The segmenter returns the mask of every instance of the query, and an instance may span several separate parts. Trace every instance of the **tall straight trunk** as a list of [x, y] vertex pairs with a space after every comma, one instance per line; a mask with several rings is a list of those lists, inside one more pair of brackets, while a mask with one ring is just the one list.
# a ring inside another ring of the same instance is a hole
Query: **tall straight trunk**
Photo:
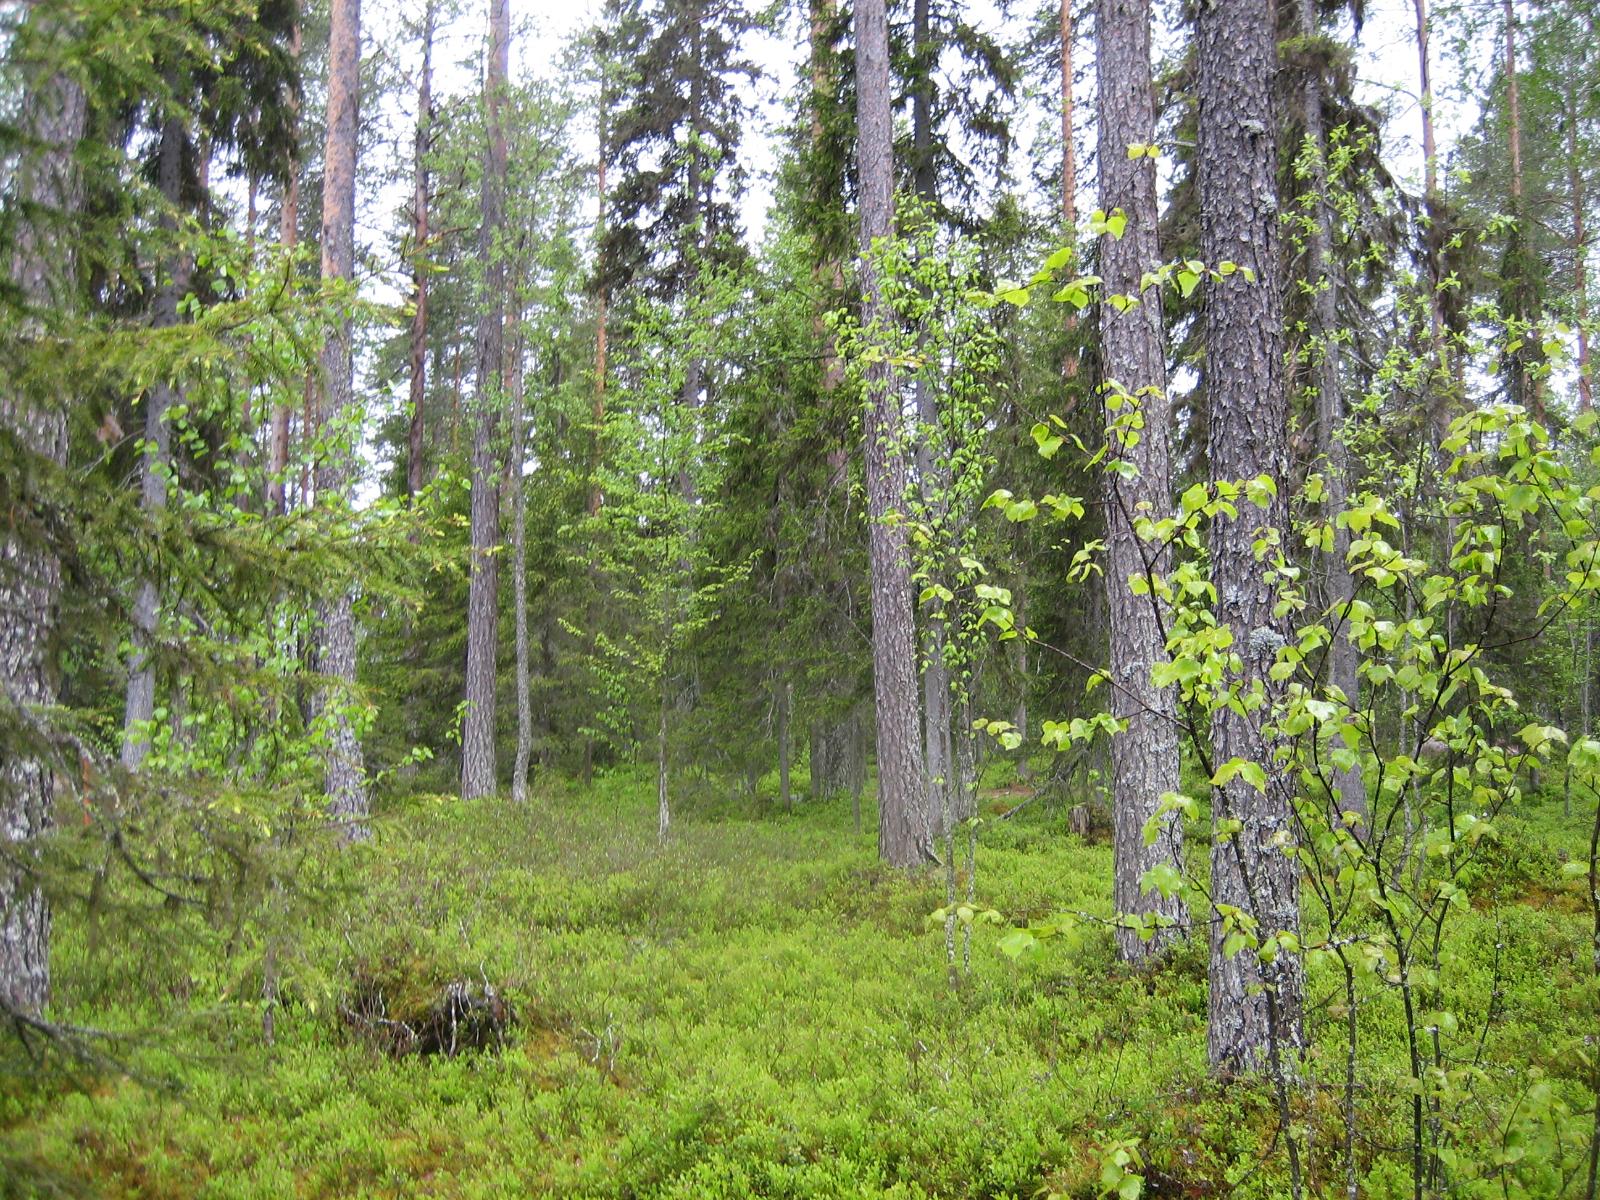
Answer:
[[[122, 763], [129, 771], [138, 769], [150, 749], [149, 732], [155, 709], [156, 675], [153, 651], [160, 614], [159, 588], [155, 580], [146, 576], [138, 582], [132, 614], [133, 628], [125, 700]], [[158, 331], [173, 328], [179, 322], [179, 302], [189, 286], [188, 258], [176, 244], [185, 133], [179, 117], [170, 114], [163, 121], [158, 153], [157, 184], [165, 205], [160, 225], [173, 242], [164, 248], [167, 257], [152, 305], [150, 328]], [[171, 436], [166, 414], [180, 398], [180, 391], [163, 378], [147, 391], [144, 438], [145, 448], [140, 467], [141, 510], [150, 518], [165, 510], [171, 466]]]
[[1061, 130], [1063, 142], [1061, 207], [1064, 225], [1069, 231], [1076, 226], [1077, 216], [1076, 198], [1077, 180], [1074, 127], [1074, 27], [1073, 0], [1060, 0], [1059, 15], [1059, 56], [1062, 79], [1060, 104], [1061, 114]]
[[[952, 675], [947, 659], [948, 631], [944, 620], [930, 617], [922, 627], [922, 706], [927, 807], [933, 837], [944, 837], [951, 814], [955, 778], [951, 737], [952, 705]], [[912, 107], [914, 185], [918, 199], [931, 206], [937, 202], [937, 179], [933, 154], [933, 75], [937, 55], [932, 34], [930, 0], [915, 0], [913, 7], [913, 53], [915, 61]], [[913, 384], [918, 423], [915, 458], [924, 511], [937, 529], [948, 515], [951, 476], [948, 467], [938, 458], [935, 442], [940, 430], [939, 402], [929, 381], [920, 375]]]
[[472, 457], [470, 532], [471, 545], [462, 773], [462, 796], [467, 800], [492, 794], [497, 780], [495, 735], [498, 599], [499, 490], [496, 463], [503, 356], [505, 267], [498, 243], [504, 222], [504, 192], [507, 168], [507, 148], [503, 109], [508, 76], [510, 31], [508, 0], [489, 0], [490, 33], [485, 87], [486, 135], [478, 249], [485, 273], [477, 340], [476, 417]]
[[533, 735], [530, 687], [530, 650], [527, 611], [526, 532], [526, 487], [523, 477], [527, 420], [522, 336], [520, 332], [513, 337], [513, 347], [507, 367], [507, 390], [511, 406], [512, 433], [510, 482], [513, 488], [513, 589], [514, 595], [517, 721], [518, 737], [512, 780], [512, 799], [520, 803], [528, 800], [528, 777], [532, 751]]
[[[321, 244], [322, 280], [347, 284], [353, 279], [355, 194], [359, 95], [360, 0], [332, 0]], [[369, 807], [363, 752], [348, 711], [357, 674], [357, 647], [352, 592], [346, 591], [323, 605], [319, 665], [330, 684], [321, 701], [329, 717], [324, 783], [331, 814], [348, 840], [366, 838]], [[321, 358], [322, 393], [318, 420], [324, 430], [353, 421], [357, 413], [353, 391], [352, 320], [348, 313], [340, 318], [324, 346]], [[358, 444], [336, 447], [317, 461], [315, 486], [317, 502], [347, 503], [354, 480]]]
[[430, 176], [428, 161], [432, 132], [432, 54], [436, 13], [436, 0], [425, 0], [418, 88], [413, 171], [412, 289], [413, 311], [409, 334], [409, 393], [410, 417], [408, 433], [407, 500], [412, 505], [423, 486], [429, 295], [428, 246], [430, 235]]
[[[1153, 686], [1150, 668], [1165, 657], [1164, 629], [1156, 597], [1134, 595], [1129, 579], [1170, 570], [1170, 556], [1139, 541], [1133, 523], [1142, 514], [1158, 521], [1171, 512], [1166, 354], [1159, 289], [1142, 290], [1142, 276], [1159, 261], [1156, 162], [1148, 156], [1129, 158], [1127, 146], [1149, 144], [1154, 139], [1154, 100], [1150, 61], [1150, 0], [1100, 0], [1096, 29], [1102, 209], [1124, 211], [1128, 221], [1123, 238], [1103, 237], [1100, 258], [1106, 294], [1139, 296], [1141, 302], [1120, 313], [1108, 302], [1098, 306], [1105, 374], [1136, 398], [1143, 428], [1135, 439], [1117, 432], [1128, 410], [1108, 392], [1107, 423], [1114, 455], [1136, 468], [1128, 479], [1110, 469], [1102, 473], [1108, 548], [1105, 579], [1110, 629], [1111, 710], [1127, 727], [1112, 739], [1114, 855], [1114, 906], [1119, 913], [1158, 916], [1183, 925], [1188, 913], [1181, 899], [1142, 888], [1144, 874], [1161, 863], [1183, 871], [1183, 832], [1176, 813], [1164, 818], [1157, 841], [1147, 846], [1142, 832], [1165, 794], [1180, 790], [1175, 690]], [[1125, 961], [1144, 961], [1163, 952], [1175, 935], [1161, 930], [1146, 942], [1132, 929], [1117, 930], [1118, 950]]]
[[[906, 492], [905, 431], [894, 368], [882, 358], [867, 367], [867, 404], [864, 420], [878, 772], [880, 857], [893, 866], [908, 867], [927, 862], [931, 849], [919, 729], [913, 601], [906, 531], [901, 517]], [[861, 275], [865, 324], [869, 327], [895, 319], [883, 298], [873, 254], [874, 242], [892, 236], [893, 175], [887, 19], [884, 0], [858, 0], [855, 12], [859, 147]]]
[[[1538, 303], [1532, 274], [1536, 268], [1530, 245], [1533, 223], [1527, 211], [1522, 150], [1522, 119], [1516, 49], [1517, 19], [1513, 0], [1503, 0], [1504, 70], [1507, 91], [1508, 121], [1507, 133], [1510, 180], [1512, 227], [1508, 264], [1511, 290], [1510, 314], [1530, 324], [1538, 318]], [[1532, 328], [1524, 329], [1519, 339], [1521, 345], [1514, 355], [1515, 370], [1512, 379], [1512, 396], [1527, 407], [1531, 418], [1542, 425], [1546, 423], [1544, 383], [1537, 370], [1543, 356], [1540, 347], [1542, 336]]]
[[[1300, 928], [1297, 863], [1284, 852], [1293, 834], [1294, 778], [1273, 760], [1276, 745], [1264, 728], [1284, 690], [1268, 676], [1277, 651], [1289, 638], [1288, 620], [1274, 614], [1275, 588], [1252, 546], [1263, 527], [1288, 537], [1286, 420], [1287, 416], [1276, 194], [1278, 123], [1271, 92], [1276, 65], [1273, 0], [1232, 0], [1200, 7], [1197, 37], [1200, 107], [1198, 136], [1202, 258], [1211, 266], [1229, 260], [1254, 271], [1253, 283], [1240, 271], [1207, 285], [1204, 311], [1205, 383], [1210, 403], [1207, 451], [1212, 475], [1226, 482], [1266, 476], [1276, 483], [1276, 496], [1264, 512], [1241, 499], [1237, 516], [1215, 518], [1209, 540], [1219, 623], [1229, 628], [1243, 668], [1226, 681], [1243, 692], [1262, 688], [1266, 703], [1243, 714], [1223, 705], [1211, 717], [1213, 761], [1219, 767], [1236, 758], [1261, 765], [1268, 775], [1264, 793], [1239, 778], [1213, 791], [1213, 819], [1242, 821], [1240, 834], [1213, 842], [1211, 886], [1215, 905], [1233, 905], [1257, 918], [1262, 939]], [[1300, 957], [1282, 951], [1270, 965], [1248, 952], [1225, 955], [1223, 921], [1211, 921], [1208, 1054], [1216, 1071], [1267, 1071], [1280, 1080], [1293, 1068], [1286, 1057], [1303, 1046], [1304, 973]]]
[[[1328, 196], [1323, 90], [1321, 73], [1314, 69], [1306, 71], [1301, 98], [1303, 131], [1316, 150], [1308, 183], [1315, 201], [1312, 225], [1306, 241], [1305, 282], [1313, 289], [1308, 323], [1311, 384], [1315, 398], [1317, 446], [1326, 477], [1327, 512], [1337, 516], [1346, 506], [1352, 470], [1350, 455], [1340, 432], [1344, 418], [1341, 353], [1337, 307], [1337, 264], [1333, 252], [1333, 212]], [[1353, 708], [1359, 703], [1359, 649], [1340, 628], [1328, 649], [1328, 683], [1342, 692]], [[1348, 528], [1335, 526], [1332, 553], [1327, 558], [1327, 599], [1331, 606], [1347, 606], [1356, 590], [1345, 559], [1351, 542]], [[1339, 810], [1366, 813], [1365, 783], [1358, 765], [1346, 770], [1335, 769], [1331, 780]], [[1298, 0], [1301, 35], [1310, 40], [1320, 31], [1316, 0]], [[1343, 608], [1334, 615], [1335, 624], [1343, 624]]]
[[[1424, 207], [1430, 223], [1442, 220], [1444, 215], [1438, 189], [1438, 158], [1434, 117], [1435, 98], [1431, 78], [1430, 23], [1428, 0], [1413, 0], [1419, 71], [1420, 116], [1424, 162]], [[1427, 276], [1430, 336], [1436, 378], [1432, 384], [1429, 419], [1435, 444], [1442, 439], [1451, 420], [1452, 390], [1443, 383], [1446, 363], [1444, 322], [1440, 290], [1443, 282], [1441, 237], [1430, 230], [1425, 262]]]
[[785, 670], [774, 684], [775, 721], [778, 756], [780, 804], [787, 811], [793, 811], [793, 795], [791, 775], [792, 761], [792, 702], [793, 688]]
[[[81, 200], [73, 154], [85, 130], [86, 103], [78, 84], [62, 74], [30, 83], [15, 119], [24, 150], [12, 176], [16, 196], [28, 206], [12, 240], [9, 272], [32, 329], [45, 330], [75, 307], [72, 256], [73, 216]], [[32, 874], [36, 848], [52, 827], [56, 785], [53, 765], [27, 740], [0, 749], [0, 1010], [32, 1018], [42, 1013], [50, 999], [50, 911], [47, 897]], [[13, 516], [0, 530], [0, 705], [46, 710], [58, 701], [53, 653], [61, 592], [61, 565], [47, 538], [29, 537]], [[18, 388], [13, 378], [0, 378], [0, 426], [23, 449], [59, 469], [67, 464], [67, 397], [31, 394]], [[16, 482], [12, 500], [20, 514], [31, 512], [26, 478]]]
[[[599, 480], [603, 442], [608, 346], [608, 289], [602, 281], [597, 299], [595, 362], [595, 377], [592, 410], [593, 430], [592, 434], [588, 512], [591, 517], [597, 516], [603, 504], [603, 495]], [[600, 145], [597, 175], [597, 243], [603, 242], [606, 225], [606, 183], [607, 163], [605, 102], [603, 98], [599, 135]]]
[[[267, 508], [269, 513], [282, 516], [287, 510], [287, 481], [290, 435], [290, 407], [283, 399], [277, 399], [272, 407], [267, 490]], [[280, 208], [280, 244], [287, 251], [293, 251], [298, 241], [299, 201], [299, 158], [297, 149], [291, 149], [286, 167], [284, 188]], [[301, 28], [297, 18], [291, 30], [291, 56], [297, 70], [302, 48]], [[299, 124], [299, 102], [291, 96], [289, 114], [292, 143], [298, 146]]]
[[1577, 322], [1578, 403], [1581, 412], [1590, 411], [1593, 401], [1593, 387], [1588, 326], [1590, 311], [1587, 274], [1588, 235], [1586, 223], [1586, 197], [1577, 137], [1577, 97], [1569, 93], [1567, 98], [1568, 114], [1566, 129], [1570, 202], [1572, 215], [1574, 264], [1573, 275]]

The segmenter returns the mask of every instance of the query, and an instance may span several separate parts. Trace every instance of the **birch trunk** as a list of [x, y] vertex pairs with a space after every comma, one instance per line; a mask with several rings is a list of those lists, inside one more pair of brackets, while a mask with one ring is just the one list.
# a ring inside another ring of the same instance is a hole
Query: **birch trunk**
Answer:
[[533, 739], [530, 687], [530, 649], [527, 612], [526, 546], [526, 486], [524, 480], [526, 413], [523, 348], [520, 336], [514, 339], [514, 346], [508, 366], [508, 392], [511, 404], [512, 442], [510, 479], [513, 490], [513, 582], [515, 617], [516, 690], [518, 739], [512, 781], [512, 799], [523, 804], [528, 800], [528, 778]]

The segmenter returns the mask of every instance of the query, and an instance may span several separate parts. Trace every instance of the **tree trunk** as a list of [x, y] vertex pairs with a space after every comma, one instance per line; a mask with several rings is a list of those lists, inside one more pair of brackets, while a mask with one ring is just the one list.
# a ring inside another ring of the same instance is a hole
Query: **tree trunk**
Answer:
[[[139, 580], [132, 614], [133, 628], [125, 702], [122, 763], [128, 770], [138, 770], [150, 748], [150, 726], [155, 708], [156, 679], [153, 652], [160, 615], [159, 588], [153, 577]], [[181, 199], [182, 168], [185, 133], [179, 117], [169, 114], [163, 121], [158, 154], [157, 185], [165, 205], [160, 224], [172, 242], [163, 249], [166, 255], [165, 276], [158, 286], [152, 307], [151, 328], [158, 331], [172, 328], [179, 323], [179, 303], [189, 286], [188, 257], [177, 244], [177, 212]], [[179, 390], [163, 378], [151, 386], [146, 396], [145, 449], [140, 466], [141, 510], [151, 518], [165, 510], [171, 469], [171, 434], [166, 413], [182, 398]]]
[[1062, 78], [1061, 101], [1061, 131], [1063, 140], [1062, 163], [1062, 192], [1061, 196], [1063, 223], [1068, 231], [1075, 228], [1077, 219], [1076, 200], [1077, 179], [1074, 130], [1074, 107], [1073, 88], [1074, 78], [1073, 53], [1074, 33], [1073, 0], [1060, 0], [1059, 17], [1060, 48], [1059, 53]]
[[1586, 224], [1586, 196], [1577, 136], [1578, 98], [1569, 92], [1567, 99], [1568, 113], [1566, 133], [1570, 198], [1572, 216], [1574, 265], [1573, 286], [1575, 292], [1579, 412], [1591, 410], [1593, 386], [1588, 325], [1590, 317], [1587, 275], [1588, 234]]
[[[1317, 446], [1326, 476], [1327, 511], [1331, 519], [1346, 508], [1352, 471], [1350, 456], [1342, 436], [1344, 412], [1337, 303], [1337, 262], [1333, 252], [1333, 211], [1328, 199], [1322, 77], [1316, 68], [1306, 71], [1301, 101], [1305, 137], [1315, 144], [1308, 186], [1315, 200], [1312, 225], [1306, 240], [1305, 282], [1312, 288], [1307, 356], [1315, 401]], [[1328, 683], [1342, 692], [1353, 709], [1359, 705], [1361, 652], [1342, 629], [1344, 609], [1354, 597], [1356, 587], [1346, 562], [1350, 541], [1349, 529], [1335, 525], [1332, 552], [1327, 558], [1327, 601], [1334, 614], [1336, 632], [1328, 651]], [[1365, 814], [1368, 806], [1360, 765], [1344, 770], [1334, 769], [1331, 782], [1337, 809]], [[1302, 36], [1311, 39], [1320, 31], [1316, 0], [1300, 0], [1299, 16]]]
[[[908, 867], [927, 862], [931, 853], [919, 727], [913, 601], [906, 532], [901, 518], [906, 488], [903, 417], [893, 367], [881, 359], [868, 367], [866, 379], [865, 448], [870, 535], [869, 545], [874, 676], [876, 702], [880, 856], [893, 866]], [[884, 303], [873, 256], [873, 242], [891, 236], [893, 176], [887, 22], [884, 0], [858, 0], [855, 13], [859, 144], [861, 270], [865, 325], [894, 320]]]
[[[325, 282], [353, 280], [355, 188], [359, 98], [360, 0], [332, 0], [329, 51], [329, 75], [320, 269]], [[348, 711], [357, 674], [357, 646], [352, 593], [347, 591], [323, 606], [319, 666], [331, 684], [321, 699], [325, 709], [331, 704], [324, 782], [331, 814], [348, 840], [365, 839], [369, 805], [362, 749]], [[323, 430], [358, 419], [353, 390], [353, 328], [348, 313], [338, 320], [321, 353], [322, 392], [319, 420]], [[348, 503], [360, 438], [350, 445], [336, 447], [317, 462], [315, 485], [318, 502]]]
[[[1142, 430], [1127, 429], [1128, 402], [1108, 389], [1106, 417], [1113, 454], [1137, 469], [1129, 479], [1110, 469], [1102, 472], [1108, 547], [1105, 581], [1110, 623], [1111, 711], [1127, 728], [1112, 739], [1114, 853], [1114, 907], [1118, 913], [1160, 916], [1182, 924], [1188, 919], [1184, 903], [1141, 886], [1145, 873], [1161, 863], [1183, 871], [1183, 826], [1175, 813], [1165, 817], [1156, 843], [1146, 846], [1142, 831], [1166, 794], [1180, 790], [1175, 691], [1151, 683], [1152, 664], [1165, 659], [1165, 625], [1156, 596], [1135, 596], [1129, 579], [1170, 571], [1170, 556], [1139, 540], [1133, 524], [1142, 513], [1158, 521], [1171, 513], [1165, 349], [1159, 289], [1142, 290], [1142, 276], [1160, 261], [1155, 159], [1128, 156], [1128, 146], [1149, 144], [1154, 138], [1154, 101], [1150, 62], [1150, 0], [1101, 0], [1097, 23], [1101, 207], [1109, 213], [1121, 208], [1128, 220], [1123, 238], [1102, 237], [1101, 264], [1106, 295], [1140, 296], [1142, 302], [1120, 313], [1109, 303], [1100, 304], [1099, 319], [1106, 375], [1133, 397], [1142, 418]], [[1166, 930], [1145, 941], [1134, 930], [1118, 929], [1116, 944], [1124, 961], [1143, 961], [1161, 953], [1175, 937]]]
[[[1430, 30], [1428, 0], [1414, 0], [1415, 34], [1419, 65], [1420, 114], [1424, 160], [1424, 207], [1430, 224], [1442, 220], [1444, 214], [1438, 193], [1438, 159], [1433, 110], [1434, 96], [1431, 79]], [[1446, 359], [1443, 318], [1440, 294], [1443, 278], [1440, 237], [1430, 229], [1426, 257], [1430, 334], [1436, 372], [1444, 372]], [[1443, 439], [1451, 418], [1451, 389], [1442, 386], [1442, 378], [1433, 383], [1433, 398], [1429, 419], [1435, 444]]]
[[777, 742], [780, 792], [780, 803], [786, 811], [792, 811], [794, 806], [791, 776], [792, 758], [792, 724], [791, 720], [792, 696], [792, 685], [785, 676], [775, 680], [776, 738]]
[[[287, 512], [287, 485], [290, 427], [290, 408], [282, 399], [275, 401], [272, 409], [267, 490], [267, 508], [269, 513], [281, 516]], [[286, 180], [280, 206], [280, 243], [284, 250], [292, 252], [298, 241], [299, 201], [299, 158], [297, 149], [291, 149], [286, 169]], [[291, 56], [297, 70], [300, 59], [302, 40], [300, 24], [296, 19], [291, 31]], [[297, 146], [299, 130], [299, 101], [291, 94], [289, 101], [289, 124]]]
[[[87, 106], [79, 86], [63, 74], [42, 79], [25, 91], [16, 121], [23, 151], [10, 182], [26, 216], [15, 229], [10, 265], [11, 281], [27, 311], [24, 337], [43, 330], [74, 307], [71, 256], [74, 213], [81, 201], [73, 155], [84, 133]], [[43, 1013], [50, 995], [50, 912], [47, 897], [34, 881], [31, 865], [36, 845], [51, 829], [56, 775], [41, 746], [25, 740], [0, 750], [0, 1009], [31, 1017]], [[53, 654], [61, 590], [61, 565], [47, 537], [28, 536], [14, 515], [0, 531], [0, 705], [46, 711], [58, 701]], [[16, 388], [13, 379], [0, 377], [0, 426], [26, 451], [61, 469], [67, 462], [67, 396], [33, 396]], [[12, 502], [18, 515], [32, 511], [25, 478], [13, 484]]]
[[[1238, 819], [1244, 826], [1235, 838], [1218, 837], [1213, 843], [1211, 889], [1215, 905], [1234, 905], [1258, 919], [1262, 941], [1282, 931], [1299, 931], [1299, 875], [1285, 843], [1292, 839], [1295, 780], [1274, 761], [1275, 746], [1263, 729], [1284, 691], [1268, 672], [1289, 631], [1288, 619], [1274, 615], [1275, 587], [1252, 547], [1262, 528], [1287, 536], [1287, 418], [1276, 198], [1278, 125], [1271, 89], [1276, 71], [1273, 0], [1232, 0], [1200, 7], [1197, 38], [1200, 108], [1198, 137], [1202, 257], [1212, 267], [1229, 260], [1255, 272], [1251, 283], [1242, 270], [1205, 286], [1205, 384], [1211, 407], [1207, 445], [1211, 474], [1220, 481], [1250, 480], [1264, 474], [1276, 484], [1276, 496], [1265, 513], [1241, 499], [1237, 517], [1216, 517], [1210, 547], [1219, 623], [1229, 628], [1243, 669], [1228, 679], [1229, 687], [1264, 690], [1265, 704], [1242, 714], [1223, 705], [1212, 716], [1212, 750], [1218, 768], [1235, 758], [1261, 765], [1268, 774], [1264, 793], [1239, 778], [1213, 792], [1214, 820]], [[1212, 919], [1207, 1053], [1217, 1071], [1269, 1071], [1280, 1080], [1293, 1067], [1284, 1058], [1304, 1045], [1302, 1022], [1304, 975], [1300, 957], [1283, 951], [1268, 965], [1248, 951], [1225, 955], [1223, 922]]]
[[423, 463], [426, 401], [429, 285], [427, 256], [430, 233], [430, 179], [427, 158], [431, 142], [432, 106], [432, 53], [436, 12], [436, 0], [425, 0], [414, 146], [413, 183], [412, 289], [414, 309], [410, 325], [409, 348], [410, 379], [409, 384], [410, 419], [408, 432], [407, 503], [412, 506], [424, 483]]
[[504, 192], [507, 167], [507, 148], [503, 111], [508, 75], [510, 34], [508, 0], [490, 0], [490, 35], [485, 90], [487, 128], [478, 251], [485, 267], [477, 341], [476, 418], [473, 444], [470, 525], [471, 556], [469, 586], [462, 785], [464, 800], [493, 794], [497, 779], [495, 734], [498, 595], [499, 494], [496, 455], [502, 386], [505, 267], [498, 243], [504, 220]]
[[519, 335], [513, 338], [513, 349], [508, 366], [508, 392], [511, 404], [512, 443], [510, 480], [513, 488], [513, 580], [516, 636], [517, 747], [512, 780], [512, 799], [520, 803], [528, 800], [528, 777], [532, 751], [533, 733], [530, 688], [530, 651], [527, 612], [526, 547], [526, 487], [523, 475], [525, 452], [526, 411], [522, 339]]

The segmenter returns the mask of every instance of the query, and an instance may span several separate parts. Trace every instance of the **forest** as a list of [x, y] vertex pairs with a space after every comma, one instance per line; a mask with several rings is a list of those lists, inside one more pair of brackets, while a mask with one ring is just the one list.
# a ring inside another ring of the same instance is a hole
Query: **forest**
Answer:
[[1593, 408], [1591, 231], [1600, 221], [1600, 4], [1589, 0], [399, 0], [0, 0], [0, 1198], [568, 1197], [619, 1200], [1600, 1199], [1600, 735], [1593, 597], [1600, 593], [1600, 413]]

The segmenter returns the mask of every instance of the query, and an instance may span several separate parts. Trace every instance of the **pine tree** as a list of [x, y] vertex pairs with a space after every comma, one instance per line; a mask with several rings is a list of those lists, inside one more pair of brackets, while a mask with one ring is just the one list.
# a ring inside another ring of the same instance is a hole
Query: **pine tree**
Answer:
[[[1205, 302], [1205, 368], [1209, 407], [1207, 452], [1211, 472], [1218, 481], [1270, 480], [1272, 497], [1264, 510], [1240, 497], [1237, 516], [1220, 515], [1213, 523], [1210, 550], [1218, 623], [1230, 629], [1242, 669], [1226, 681], [1243, 696], [1260, 690], [1264, 704], [1218, 709], [1212, 719], [1212, 759], [1219, 771], [1237, 758], [1267, 768], [1264, 791], [1237, 776], [1213, 790], [1212, 902], [1233, 907], [1259, 923], [1262, 938], [1299, 930], [1299, 868], [1292, 856], [1294, 779], [1274, 765], [1274, 743], [1266, 728], [1282, 688], [1268, 673], [1288, 634], [1287, 617], [1274, 613], [1273, 567], [1287, 552], [1287, 416], [1277, 214], [1277, 117], [1272, 92], [1277, 50], [1272, 0], [1236, 0], [1226, 5], [1202, 5], [1198, 19], [1199, 119], [1198, 172], [1202, 257], [1214, 270], [1227, 261], [1241, 268], [1208, 286]], [[1269, 1071], [1280, 1078], [1294, 1067], [1286, 1058], [1303, 1047], [1304, 976], [1299, 957], [1284, 951], [1268, 964], [1247, 953], [1228, 953], [1225, 922], [1211, 924], [1207, 1055], [1218, 1071]], [[1255, 548], [1266, 529], [1265, 549]]]
[[[1166, 390], [1166, 351], [1159, 291], [1143, 287], [1143, 277], [1160, 262], [1155, 156], [1147, 151], [1154, 139], [1154, 98], [1150, 67], [1150, 12], [1147, 0], [1101, 0], [1097, 17], [1101, 207], [1108, 213], [1120, 210], [1127, 222], [1123, 236], [1103, 235], [1099, 258], [1105, 296], [1134, 298], [1132, 305], [1102, 301], [1099, 310], [1105, 410], [1112, 455], [1133, 467], [1127, 479], [1114, 470], [1103, 473], [1108, 547], [1105, 580], [1110, 621], [1110, 712], [1127, 726], [1112, 741], [1115, 907], [1119, 913], [1155, 914], [1178, 925], [1188, 918], [1182, 899], [1142, 890], [1145, 873], [1159, 864], [1183, 868], [1182, 826], [1173, 814], [1162, 818], [1158, 840], [1147, 846], [1143, 832], [1165, 795], [1179, 790], [1178, 726], [1174, 691], [1153, 685], [1150, 668], [1165, 657], [1164, 625], [1155, 592], [1136, 596], [1129, 581], [1168, 573], [1171, 556], [1140, 541], [1134, 524], [1143, 517], [1158, 521], [1172, 512], [1168, 457], [1169, 419]], [[1120, 929], [1117, 940], [1122, 958], [1135, 962], [1160, 953], [1171, 939], [1163, 931], [1146, 941], [1131, 929]]]

